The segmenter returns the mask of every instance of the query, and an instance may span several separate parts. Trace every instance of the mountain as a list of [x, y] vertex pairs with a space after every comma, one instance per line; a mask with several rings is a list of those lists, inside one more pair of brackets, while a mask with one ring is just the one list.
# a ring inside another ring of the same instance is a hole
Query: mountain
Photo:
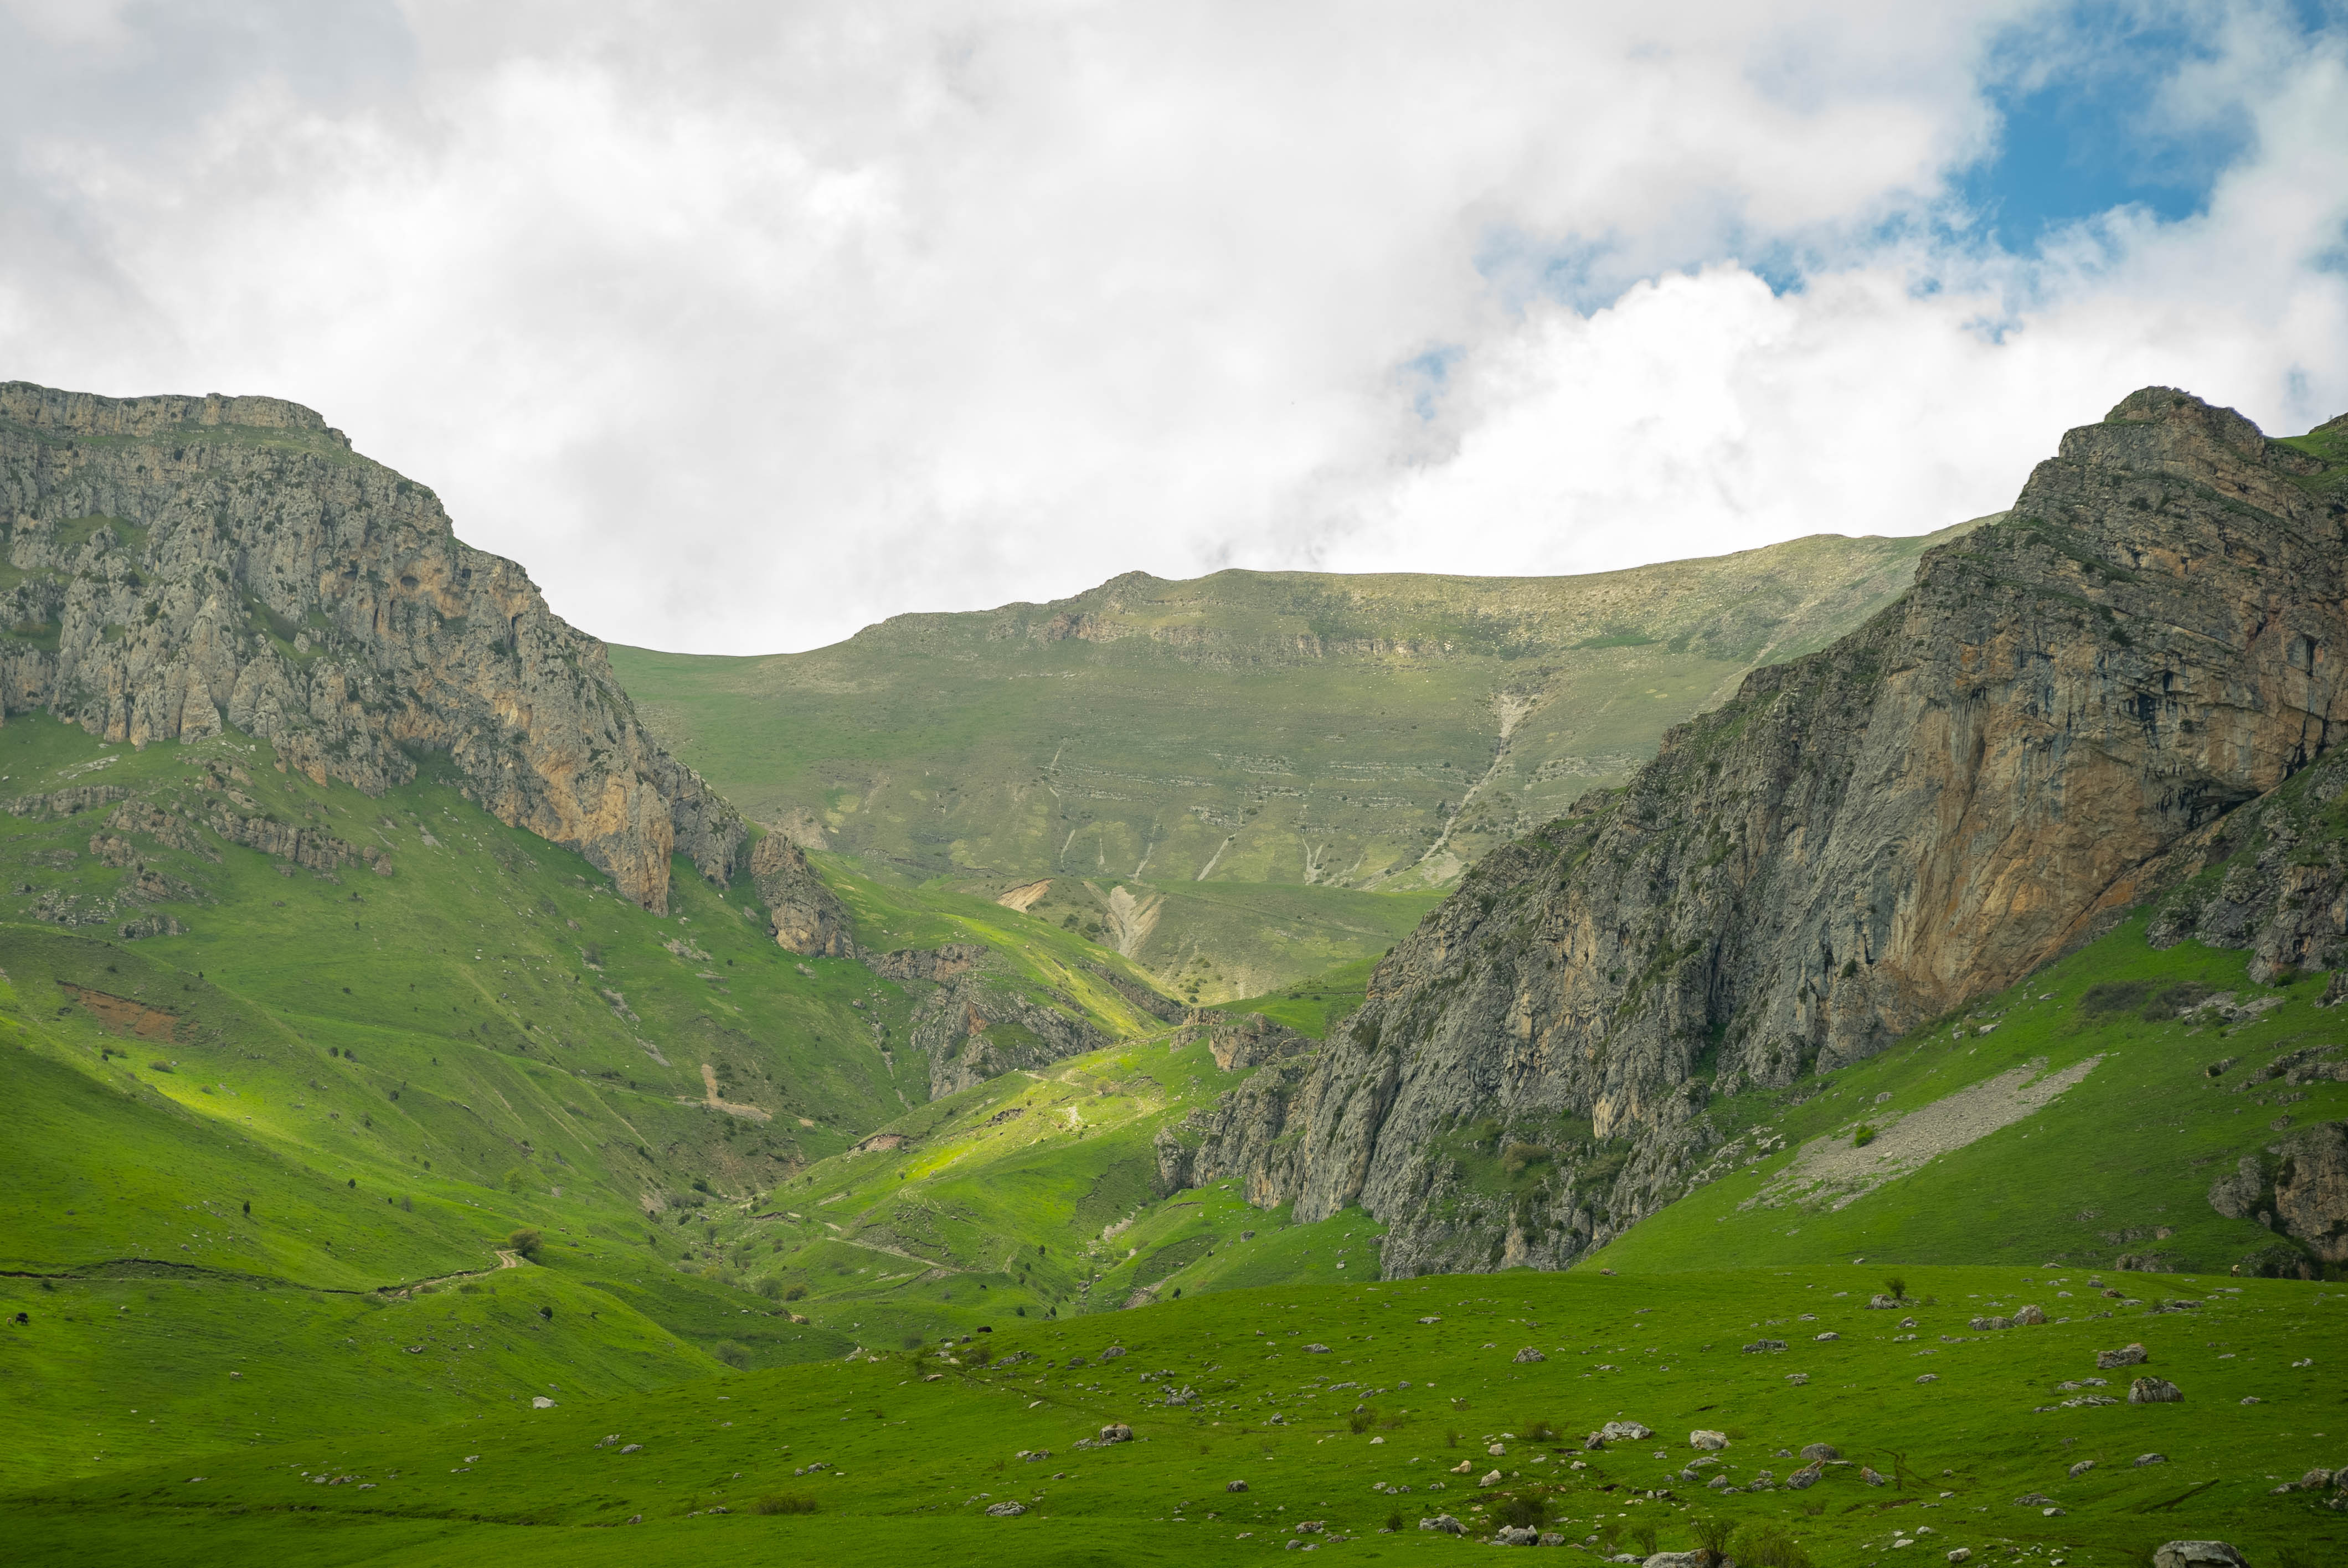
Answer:
[[416, 777], [417, 753], [445, 756], [464, 774], [463, 788], [500, 820], [579, 851], [632, 899], [657, 912], [667, 907], [672, 851], [721, 884], [741, 868], [747, 836], [739, 815], [647, 734], [597, 644], [553, 616], [519, 566], [461, 544], [431, 491], [352, 452], [347, 439], [306, 408], [260, 396], [109, 398], [0, 383], [0, 492], [5, 492], [6, 567], [0, 584], [0, 710], [44, 710], [132, 746], [241, 732], [264, 741], [313, 782], [340, 779], [373, 794]]
[[[1232, 1179], [1310, 1222], [1355, 1204], [1389, 1227], [1388, 1275], [1517, 1264], [1560, 1267], [1689, 1191], [1741, 1091], [1816, 1082], [2078, 948], [2189, 873], [2218, 871], [2214, 888], [2181, 895], [2159, 929], [2258, 950], [2254, 980], [2340, 964], [2348, 880], [2336, 815], [2281, 868], [2229, 834], [2228, 822], [2322, 759], [2348, 720], [2340, 655], [2348, 640], [2348, 421], [2292, 442], [2270, 441], [2240, 415], [2158, 387], [2134, 394], [2036, 469], [2010, 513], [1924, 555], [1912, 589], [1859, 630], [1814, 654], [1755, 671], [1730, 702], [1679, 729], [1623, 789], [1587, 794], [1563, 818], [1489, 856], [1371, 978], [1366, 1003], [1288, 1094], [1239, 1101], [1188, 1127], [1178, 1163], [1191, 1182]], [[1523, 1151], [1505, 1180], [1461, 1157], [1468, 1143]], [[2312, 786], [2332, 801], [2343, 775]]]
[[1737, 555], [1567, 579], [1488, 579], [1228, 571], [1185, 582], [1132, 573], [1068, 600], [965, 613], [899, 616], [812, 653], [723, 659], [613, 648], [613, 666], [653, 730], [752, 815], [813, 849], [853, 857], [865, 871], [1001, 897], [1096, 937], [1147, 967], [1165, 989], [1210, 1001], [1259, 994], [1390, 947], [1468, 865], [1643, 763], [1668, 726], [1716, 703], [1754, 667], [1814, 649], [1858, 625], [1905, 589], [1922, 549], [1962, 527], [1923, 540], [1818, 536]]

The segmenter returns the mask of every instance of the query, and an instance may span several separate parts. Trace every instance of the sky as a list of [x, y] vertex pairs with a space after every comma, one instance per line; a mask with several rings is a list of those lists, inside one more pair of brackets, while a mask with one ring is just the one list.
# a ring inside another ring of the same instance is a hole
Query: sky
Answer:
[[2003, 508], [2061, 436], [2145, 384], [2179, 385], [2288, 435], [2348, 410], [2348, 0], [2112, 5], [1781, 0], [1682, 4], [1093, 4], [1052, 0], [692, 5], [674, 0], [0, 0], [0, 377], [103, 393], [267, 393], [314, 406], [366, 453], [437, 490], [465, 540], [520, 560], [565, 618], [610, 641], [742, 654], [821, 646], [889, 615], [1063, 597], [1131, 569], [1185, 578], [1226, 568], [1540, 574], [1603, 570], [1827, 532], [1912, 534]]

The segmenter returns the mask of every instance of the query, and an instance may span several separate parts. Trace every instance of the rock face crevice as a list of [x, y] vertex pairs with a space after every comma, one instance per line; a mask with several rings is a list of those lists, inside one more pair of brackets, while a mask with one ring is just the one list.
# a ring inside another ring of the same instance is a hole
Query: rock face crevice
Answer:
[[[2322, 458], [2265, 438], [2247, 419], [2169, 389], [2146, 389], [2063, 440], [2004, 518], [1925, 554], [1911, 590], [1855, 633], [1813, 655], [1753, 672], [1733, 701], [1678, 729], [1625, 789], [1584, 797], [1567, 816], [1490, 856], [1375, 972], [1366, 1006], [1323, 1047], [1270, 1139], [1223, 1127], [1213, 1142], [1262, 1152], [1248, 1188], [1312, 1221], [1356, 1203], [1390, 1225], [1386, 1272], [1563, 1262], [1678, 1194], [1707, 1137], [1700, 1114], [1709, 1095], [1779, 1084], [1868, 1056], [1924, 1020], [2008, 985], [2102, 930], [2178, 875], [2177, 851], [2237, 807], [2277, 789], [2339, 739], [2348, 723], [2348, 492]], [[1464, 1178], [1461, 1148], [1503, 1154], [1513, 1127], [1571, 1154], [1505, 1188]]]
[[739, 870], [747, 835], [737, 814], [644, 731], [598, 643], [553, 615], [520, 566], [462, 544], [431, 491], [358, 455], [313, 411], [267, 397], [107, 397], [0, 383], [0, 526], [15, 583], [0, 592], [0, 712], [45, 709], [106, 738], [135, 744], [211, 736], [229, 725], [272, 743], [284, 761], [319, 781], [339, 778], [372, 794], [413, 778], [420, 753], [447, 755], [472, 797], [502, 820], [581, 852], [635, 902], [664, 912], [674, 853], [721, 883]]

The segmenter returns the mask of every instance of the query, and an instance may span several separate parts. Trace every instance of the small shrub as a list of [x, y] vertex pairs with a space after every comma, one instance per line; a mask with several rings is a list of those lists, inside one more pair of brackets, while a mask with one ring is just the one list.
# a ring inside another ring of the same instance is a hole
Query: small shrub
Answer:
[[535, 1261], [542, 1247], [542, 1234], [536, 1229], [524, 1228], [513, 1231], [508, 1238], [508, 1248], [524, 1258]]
[[1390, 1532], [1400, 1532], [1404, 1528], [1404, 1522], [1400, 1511], [1391, 1510], [1385, 1522], [1385, 1528]]
[[554, 1315], [554, 1308], [550, 1305], [543, 1305], [537, 1309], [539, 1315], [542, 1319], [551, 1322]]
[[1904, 1301], [1906, 1297], [1906, 1286], [1903, 1276], [1891, 1276], [1885, 1279], [1884, 1284], [1885, 1290], [1897, 1301]]
[[766, 1515], [788, 1514], [813, 1514], [819, 1512], [819, 1505], [814, 1498], [802, 1495], [768, 1494], [758, 1498], [751, 1506], [752, 1512]]
[[1700, 1518], [1691, 1522], [1694, 1549], [1715, 1563], [1725, 1556], [1734, 1530], [1732, 1521], [1717, 1518]]
[[747, 1348], [736, 1342], [726, 1340], [714, 1348], [713, 1355], [723, 1363], [736, 1369], [746, 1369], [751, 1358]]
[[795, 1302], [805, 1298], [808, 1294], [808, 1287], [802, 1284], [794, 1284], [783, 1291], [782, 1300]]
[[1746, 1523], [1734, 1537], [1733, 1554], [1738, 1563], [1750, 1568], [1813, 1568], [1812, 1562], [1805, 1550], [1784, 1525], [1772, 1522], [1756, 1521]]
[[1459, 1433], [1456, 1430], [1447, 1430], [1446, 1434], [1446, 1446], [1452, 1448], [1459, 1447]]
[[1653, 1556], [1657, 1551], [1657, 1532], [1653, 1524], [1641, 1523], [1632, 1527], [1629, 1532], [1631, 1539], [1637, 1543], [1639, 1553], [1642, 1557]]
[[1547, 1419], [1534, 1420], [1523, 1429], [1523, 1438], [1529, 1441], [1553, 1441], [1559, 1437], [1558, 1429]]
[[1519, 1143], [1509, 1145], [1503, 1155], [1503, 1170], [1509, 1175], [1518, 1174], [1532, 1164], [1549, 1158], [1549, 1151], [1537, 1144]]
[[1869, 1125], [1862, 1124], [1854, 1131], [1852, 1140], [1853, 1147], [1863, 1147], [1872, 1143], [1877, 1137], [1877, 1131]]
[[779, 1298], [782, 1287], [779, 1281], [769, 1277], [759, 1281], [756, 1287], [757, 1293], [765, 1299], [773, 1300]]
[[1375, 1421], [1375, 1412], [1365, 1409], [1356, 1409], [1348, 1416], [1348, 1426], [1351, 1432], [1357, 1434], [1366, 1431]]
[[1519, 1493], [1504, 1499], [1494, 1507], [1492, 1515], [1501, 1522], [1521, 1528], [1538, 1528], [1548, 1522], [1550, 1511], [1548, 1498], [1538, 1493]]

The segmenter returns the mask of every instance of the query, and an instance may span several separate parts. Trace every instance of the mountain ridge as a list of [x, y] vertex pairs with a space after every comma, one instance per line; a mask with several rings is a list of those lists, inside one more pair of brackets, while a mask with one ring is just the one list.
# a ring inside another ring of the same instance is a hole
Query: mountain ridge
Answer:
[[361, 456], [314, 411], [274, 398], [221, 396], [113, 398], [0, 382], [0, 505], [7, 564], [0, 592], [0, 712], [50, 711], [104, 738], [134, 743], [211, 737], [230, 726], [267, 740], [315, 783], [336, 777], [375, 794], [416, 776], [411, 749], [448, 753], [467, 774], [467, 788], [496, 815], [582, 853], [639, 904], [666, 907], [672, 849], [721, 884], [743, 868], [749, 835], [737, 812], [644, 730], [598, 643], [553, 615], [520, 566], [462, 543], [432, 491]]
[[[1365, 1008], [1323, 1048], [1305, 1080], [1230, 1126], [1195, 1128], [1194, 1180], [1238, 1177], [1309, 1222], [1355, 1204], [1395, 1228], [1389, 1273], [1519, 1262], [1560, 1267], [1681, 1191], [1671, 1174], [1704, 1151], [1708, 1098], [1859, 1061], [1927, 1018], [2011, 983], [2108, 927], [2181, 869], [2171, 857], [2216, 818], [2273, 790], [2325, 751], [2348, 718], [2338, 651], [2347, 647], [2345, 450], [2269, 441], [2239, 415], [2156, 387], [2133, 395], [2037, 468], [2007, 518], [1929, 552], [1911, 591], [1849, 637], [1802, 660], [1754, 671], [1730, 703], [1680, 728], [1633, 781], [1491, 856], [1374, 972]], [[1540, 1144], [1579, 1150], [1542, 1189], [1498, 1196], [1462, 1189], [1441, 1143], [1449, 1129], [1488, 1118]]]

